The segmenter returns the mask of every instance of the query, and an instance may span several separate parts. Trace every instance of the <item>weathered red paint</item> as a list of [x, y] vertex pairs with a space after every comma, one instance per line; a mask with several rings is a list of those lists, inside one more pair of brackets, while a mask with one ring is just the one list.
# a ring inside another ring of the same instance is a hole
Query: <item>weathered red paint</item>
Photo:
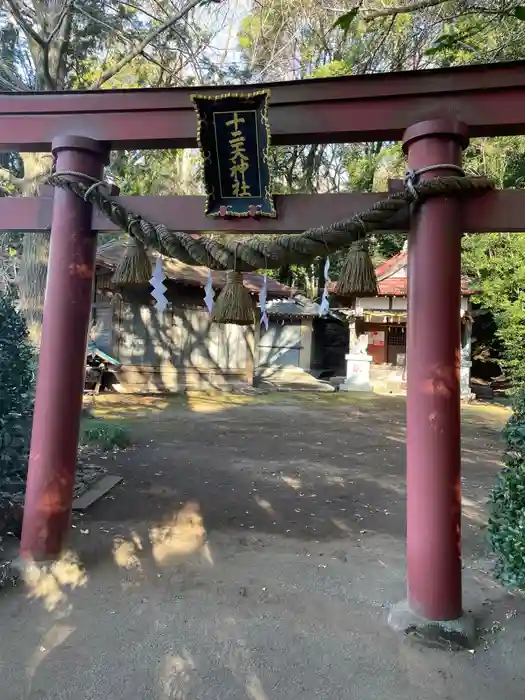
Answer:
[[[458, 68], [346, 77], [249, 86], [228, 86], [228, 90], [240, 91], [267, 88], [271, 89], [270, 114], [273, 145], [353, 142], [377, 140], [399, 140], [407, 127], [416, 121], [447, 115], [468, 123], [472, 137], [517, 134], [525, 132], [525, 61], [505, 64], [477, 65]], [[199, 87], [158, 90], [137, 90], [23, 94], [0, 94], [0, 150], [47, 151], [54, 137], [61, 134], [76, 134], [111, 143], [114, 149], [135, 148], [196, 147], [195, 113], [189, 96], [194, 92], [216, 94], [226, 88]]]
[[[369, 208], [375, 203], [387, 197], [389, 193], [336, 193], [338, 194], [277, 195], [275, 199], [278, 218], [251, 218], [247, 219], [231, 218], [211, 218], [204, 215], [205, 198], [200, 196], [162, 196], [120, 197], [116, 198], [127, 210], [141, 215], [150, 221], [162, 223], [171, 229], [195, 233], [209, 231], [218, 231], [235, 234], [248, 231], [253, 234], [288, 233], [300, 233], [311, 227], [315, 227], [353, 216]], [[462, 198], [461, 210], [464, 231], [470, 233], [480, 233], [492, 231], [522, 232], [524, 227], [525, 190], [507, 190]], [[47, 230], [51, 224], [53, 201], [51, 196], [19, 198], [15, 197], [0, 198], [0, 218], [2, 230], [31, 231]], [[114, 232], [119, 229], [96, 208], [92, 217], [93, 230], [100, 232]], [[394, 223], [388, 230], [397, 230], [401, 228]]]
[[[20, 555], [27, 560], [49, 560], [60, 554], [70, 521], [77, 454], [77, 448], [84, 379], [86, 342], [91, 308], [96, 249], [96, 234], [91, 233], [91, 206], [71, 193], [57, 188], [55, 195], [48, 274], [36, 391], [36, 396]], [[57, 158], [57, 169], [78, 171], [100, 178], [107, 151], [91, 139], [64, 137], [54, 140], [53, 151]]]
[[[461, 561], [460, 428], [459, 350], [460, 334], [461, 244], [461, 202], [454, 198], [442, 197], [428, 200], [417, 209], [409, 235], [409, 267], [407, 349], [407, 559], [408, 601], [412, 610], [425, 618], [435, 620], [452, 620], [462, 616]], [[467, 143], [466, 126], [446, 119], [415, 124], [404, 134], [404, 148], [408, 155], [408, 166], [415, 170], [438, 164], [460, 165], [462, 149]], [[454, 173], [446, 170], [433, 170], [420, 176], [426, 179]]]

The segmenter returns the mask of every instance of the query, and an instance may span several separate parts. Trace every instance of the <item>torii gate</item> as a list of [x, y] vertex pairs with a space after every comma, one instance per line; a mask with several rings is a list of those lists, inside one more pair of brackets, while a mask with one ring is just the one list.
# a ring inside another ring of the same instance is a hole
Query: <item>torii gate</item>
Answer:
[[[459, 369], [460, 325], [460, 241], [462, 232], [521, 231], [525, 228], [525, 193], [518, 191], [490, 192], [478, 198], [459, 201], [451, 197], [437, 197], [423, 203], [412, 220], [409, 238], [410, 287], [409, 292], [407, 419], [407, 558], [408, 608], [426, 621], [453, 621], [462, 618]], [[442, 163], [458, 167], [469, 136], [525, 135], [525, 62], [272, 84], [270, 119], [273, 145], [348, 142], [402, 139], [410, 169], [425, 169], [424, 179], [455, 173], [431, 168]], [[1, 229], [31, 232], [51, 227], [51, 247], [22, 538], [21, 555], [27, 561], [48, 561], [59, 555], [69, 529], [82, 398], [86, 344], [95, 264], [96, 232], [117, 229], [72, 192], [59, 189], [51, 196], [0, 199]], [[195, 115], [188, 88], [0, 95], [0, 149], [6, 151], [53, 151], [58, 169], [100, 178], [110, 149], [196, 147]], [[277, 218], [250, 221], [205, 219], [201, 197], [119, 197], [126, 207], [172, 229], [193, 232], [209, 231], [298, 232], [357, 214], [385, 196], [380, 194], [283, 195], [276, 198]], [[217, 94], [221, 88], [201, 88], [200, 93]]]

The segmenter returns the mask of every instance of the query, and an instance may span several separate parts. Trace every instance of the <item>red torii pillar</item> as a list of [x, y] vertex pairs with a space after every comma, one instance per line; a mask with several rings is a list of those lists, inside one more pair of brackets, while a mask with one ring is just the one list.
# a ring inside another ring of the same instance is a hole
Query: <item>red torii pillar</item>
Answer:
[[[409, 235], [408, 255], [409, 259], [407, 350], [407, 587], [408, 601], [390, 613], [394, 627], [407, 627], [428, 622], [445, 623], [456, 620], [456, 625], [443, 625], [457, 632], [470, 634], [470, 622], [465, 622], [462, 608], [460, 454], [460, 391], [459, 372], [460, 350], [461, 260], [462, 205], [458, 198], [438, 195], [423, 202], [415, 210]], [[432, 169], [433, 165], [461, 166], [462, 151], [468, 143], [466, 126], [453, 120], [437, 119], [416, 124], [405, 131], [403, 145], [411, 171], [425, 170], [419, 177], [425, 179], [458, 174], [454, 169]]]
[[[37, 380], [35, 404], [21, 543], [21, 559], [28, 561], [48, 561], [60, 556], [69, 529], [72, 505], [85, 370], [87, 337], [91, 309], [96, 256], [97, 236], [91, 229], [92, 206], [69, 191], [57, 188], [54, 195], [49, 262]], [[100, 180], [108, 153], [107, 148], [98, 142], [85, 137], [64, 136], [54, 139], [52, 150], [56, 160], [56, 170], [82, 173]]]

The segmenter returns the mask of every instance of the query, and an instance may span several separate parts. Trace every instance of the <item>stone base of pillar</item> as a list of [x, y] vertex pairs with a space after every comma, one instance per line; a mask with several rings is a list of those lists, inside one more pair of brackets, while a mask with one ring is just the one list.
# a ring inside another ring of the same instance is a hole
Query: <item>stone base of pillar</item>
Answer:
[[391, 607], [388, 618], [388, 623], [391, 629], [424, 646], [451, 651], [457, 651], [465, 649], [473, 649], [476, 645], [478, 638], [475, 620], [473, 616], [466, 614], [455, 620], [429, 620], [418, 615], [411, 610], [407, 601], [403, 601]]
[[347, 363], [346, 374], [346, 378], [339, 388], [340, 391], [360, 391], [371, 392], [372, 388], [370, 381], [370, 366], [373, 358], [369, 355], [363, 354], [346, 354], [345, 357]]

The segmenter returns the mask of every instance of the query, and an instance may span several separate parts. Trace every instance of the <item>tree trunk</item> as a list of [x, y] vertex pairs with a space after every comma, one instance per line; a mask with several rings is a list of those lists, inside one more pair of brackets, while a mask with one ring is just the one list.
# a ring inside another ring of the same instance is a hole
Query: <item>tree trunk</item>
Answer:
[[[23, 244], [18, 275], [19, 299], [20, 309], [26, 320], [31, 340], [38, 348], [40, 342], [47, 273], [50, 233], [48, 231], [26, 233], [23, 238]], [[38, 154], [28, 153], [23, 155], [24, 167], [24, 179], [20, 186], [23, 196], [35, 195], [38, 191], [38, 184], [43, 175], [50, 170], [51, 158], [50, 154]]]
[[49, 232], [32, 232], [24, 235], [22, 256], [20, 262], [18, 277], [19, 297], [20, 309], [26, 320], [32, 343], [39, 347], [42, 327], [43, 309], [47, 276], [47, 264], [49, 252]]

